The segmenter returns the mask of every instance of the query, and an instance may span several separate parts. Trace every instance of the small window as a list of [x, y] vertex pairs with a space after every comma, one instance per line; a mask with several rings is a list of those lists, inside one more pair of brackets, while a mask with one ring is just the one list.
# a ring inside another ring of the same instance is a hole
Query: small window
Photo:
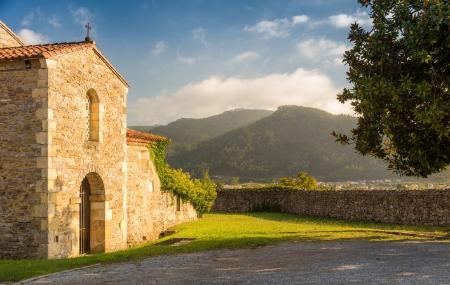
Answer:
[[148, 192], [153, 192], [153, 183], [154, 182], [150, 181], [148, 183]]
[[90, 141], [99, 141], [100, 133], [100, 119], [99, 100], [96, 92], [92, 89], [87, 92], [87, 102], [88, 122], [87, 133], [89, 142]]
[[176, 209], [177, 211], [181, 211], [181, 200], [180, 196], [176, 196]]
[[26, 70], [27, 69], [31, 69], [31, 61], [28, 59], [24, 61], [25, 65]]

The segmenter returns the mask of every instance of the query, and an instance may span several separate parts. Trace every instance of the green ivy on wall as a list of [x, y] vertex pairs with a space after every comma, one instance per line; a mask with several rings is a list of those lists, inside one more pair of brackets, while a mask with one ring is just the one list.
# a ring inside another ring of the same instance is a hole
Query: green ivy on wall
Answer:
[[166, 151], [169, 141], [166, 140], [153, 142], [149, 147], [150, 156], [156, 167], [161, 183], [162, 190], [167, 191], [178, 196], [185, 201], [190, 201], [199, 214], [208, 212], [212, 207], [217, 195], [216, 190], [217, 186], [215, 182], [211, 180], [207, 172], [205, 173], [203, 178], [199, 179], [191, 178], [189, 174], [179, 169], [174, 169], [168, 165], [165, 159]]

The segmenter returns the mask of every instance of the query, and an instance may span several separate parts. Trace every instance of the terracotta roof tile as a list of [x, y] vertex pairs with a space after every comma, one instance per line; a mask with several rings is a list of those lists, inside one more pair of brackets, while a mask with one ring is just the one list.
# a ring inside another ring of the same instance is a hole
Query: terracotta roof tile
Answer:
[[90, 49], [94, 47], [94, 44], [90, 42], [70, 42], [68, 43], [58, 43], [48, 44], [34, 45], [15, 47], [4, 48], [0, 48], [0, 60], [5, 60], [22, 59], [40, 57], [49, 58], [56, 55], [72, 52], [85, 49]]
[[127, 135], [126, 133], [127, 139], [127, 143], [148, 144], [152, 142], [159, 141], [166, 141], [169, 139], [165, 137], [157, 135], [147, 132], [138, 131], [130, 129], [127, 129]]

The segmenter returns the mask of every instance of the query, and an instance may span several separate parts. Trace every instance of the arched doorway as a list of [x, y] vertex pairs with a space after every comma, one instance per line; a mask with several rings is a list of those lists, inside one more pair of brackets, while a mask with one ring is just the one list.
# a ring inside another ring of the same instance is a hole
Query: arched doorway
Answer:
[[105, 252], [105, 232], [106, 224], [105, 217], [106, 209], [104, 184], [100, 176], [95, 171], [87, 174], [81, 182], [80, 191], [79, 233], [79, 254]]

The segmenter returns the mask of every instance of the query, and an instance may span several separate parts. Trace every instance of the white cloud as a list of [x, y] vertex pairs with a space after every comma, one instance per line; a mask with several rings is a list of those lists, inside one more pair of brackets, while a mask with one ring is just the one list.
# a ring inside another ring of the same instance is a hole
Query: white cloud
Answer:
[[249, 27], [248, 26], [244, 27], [244, 31], [245, 31], [262, 34], [264, 38], [279, 38], [288, 36], [290, 34], [286, 31], [286, 27], [288, 26], [289, 21], [286, 19], [278, 19], [274, 21], [263, 21], [259, 22], [253, 26]]
[[317, 39], [313, 38], [309, 38], [311, 39], [302, 40], [297, 43], [296, 48], [299, 54], [304, 57], [309, 59], [325, 61], [323, 62], [327, 63], [331, 63], [335, 65], [339, 65], [342, 64], [342, 57], [344, 53], [349, 47], [342, 43], [337, 42], [324, 38]]
[[292, 24], [295, 25], [300, 23], [304, 23], [308, 22], [309, 18], [308, 16], [304, 15], [299, 15], [292, 17]]
[[58, 18], [54, 15], [50, 16], [45, 13], [39, 8], [35, 8], [30, 10], [28, 14], [21, 20], [21, 25], [25, 27], [28, 27], [33, 25], [34, 24], [35, 26], [45, 24], [49, 24], [55, 28], [58, 28], [62, 26]]
[[276, 73], [254, 78], [244, 78], [230, 77], [226, 78], [214, 76], [199, 82], [189, 84], [172, 93], [152, 97], [140, 98], [135, 102], [130, 104], [130, 121], [134, 124], [157, 124], [166, 123], [181, 117], [205, 117], [235, 108], [254, 108], [275, 109], [281, 105], [299, 105], [319, 108], [334, 113], [351, 113], [350, 105], [342, 105], [336, 99], [336, 95], [341, 90], [334, 86], [330, 78], [316, 70], [305, 70], [300, 68], [291, 73]]
[[35, 9], [31, 9], [26, 16], [22, 19], [21, 24], [23, 26], [29, 26], [35, 21], [40, 22], [45, 18], [40, 8], [33, 8]]
[[62, 25], [59, 20], [56, 16], [52, 16], [48, 21], [48, 23], [54, 27], [55, 28], [60, 28]]
[[372, 22], [369, 16], [366, 12], [357, 11], [356, 13], [352, 14], [338, 14], [328, 17], [328, 23], [337, 28], [344, 28], [349, 27], [352, 23], [357, 22], [362, 26], [370, 26]]
[[19, 37], [23, 40], [25, 44], [29, 45], [38, 44], [49, 42], [49, 38], [46, 36], [42, 34], [36, 32], [32, 30], [24, 28], [25, 29], [21, 29], [18, 33]]
[[162, 53], [167, 49], [167, 45], [166, 43], [162, 41], [158, 41], [154, 46], [152, 50], [152, 54], [154, 55], [158, 55]]
[[197, 62], [198, 60], [198, 58], [192, 57], [184, 56], [180, 53], [178, 51], [177, 56], [177, 60], [182, 63], [187, 64], [193, 64]]
[[21, 23], [22, 26], [29, 26], [33, 20], [34, 18], [34, 11], [29, 12], [22, 20]]
[[73, 10], [71, 10], [72, 15], [75, 22], [83, 26], [87, 24], [88, 22], [92, 24], [93, 20], [93, 18], [92, 14], [88, 8], [84, 7], [78, 7], [77, 9]]
[[200, 27], [196, 28], [197, 29], [192, 30], [192, 34], [193, 38], [200, 41], [203, 45], [207, 45], [206, 34], [206, 30], [204, 28]]
[[298, 15], [291, 18], [292, 19], [284, 18], [276, 19], [271, 21], [267, 20], [261, 21], [252, 26], [245, 26], [243, 30], [249, 32], [260, 34], [266, 39], [273, 38], [278, 38], [287, 37], [290, 33], [291, 29], [298, 24], [307, 22], [309, 20], [308, 16], [304, 15]]
[[255, 52], [251, 51], [247, 51], [239, 54], [233, 57], [229, 62], [231, 64], [237, 64], [249, 61], [251, 61], [255, 60], [259, 58], [259, 54]]

